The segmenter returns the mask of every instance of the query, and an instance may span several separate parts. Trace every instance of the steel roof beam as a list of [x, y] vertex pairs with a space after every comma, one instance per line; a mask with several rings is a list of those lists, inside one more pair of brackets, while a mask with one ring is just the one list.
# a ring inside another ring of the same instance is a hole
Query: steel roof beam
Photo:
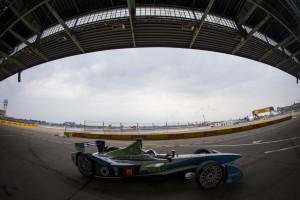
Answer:
[[293, 72], [289, 72], [297, 75], [294, 75], [295, 77], [299, 79], [300, 78], [299, 73], [300, 75], [300, 65], [296, 65], [298, 66], [293, 69]]
[[0, 44], [1, 44], [5, 47], [10, 51], [13, 51], [15, 49], [12, 47], [4, 41], [1, 39], [0, 40]]
[[44, 0], [38, 4], [25, 12], [13, 22], [8, 24], [10, 25], [2, 32], [1, 31], [0, 37], [1, 37], [10, 29], [19, 21], [24, 17], [36, 9], [43, 5], [50, 0]]
[[271, 49], [265, 53], [262, 57], [259, 58], [259, 61], [261, 61], [270, 55], [276, 50], [280, 47], [284, 45], [290, 40], [294, 37], [291, 35], [290, 36], [286, 38]]
[[299, 53], [300, 55], [300, 50], [296, 52], [291, 55], [291, 57], [294, 57], [298, 55]]
[[34, 47], [33, 46], [33, 45], [24, 38], [12, 30], [9, 30], [11, 34], [12, 34], [22, 42], [27, 45], [30, 49], [43, 59], [46, 61], [48, 61], [48, 58], [42, 53], [37, 49]]
[[54, 9], [47, 1], [45, 4], [46, 5], [53, 15], [58, 21], [62, 26], [67, 33], [71, 38], [75, 44], [80, 50], [83, 54], [84, 53], [84, 49], [83, 48], [75, 36], [72, 32], [70, 28], [68, 26], [64, 21]]
[[277, 68], [282, 65], [289, 61], [290, 60], [294, 57], [298, 55], [299, 53], [300, 55], [300, 51], [298, 51], [292, 54], [288, 57], [286, 58], [276, 65]]
[[229, 5], [231, 0], [227, 0], [227, 3], [224, 10], [223, 11], [223, 16], [225, 14]]
[[291, 59], [287, 58], [286, 58], [284, 59], [275, 66], [278, 68], [280, 68], [278, 67], [284, 64]]
[[8, 71], [2, 67], [1, 66], [1, 70], [10, 75], [14, 75]]
[[1, 57], [9, 59], [11, 61], [24, 69], [27, 69], [24, 64], [21, 63], [21, 62], [14, 58], [10, 56], [4, 52], [0, 50], [0, 55]]
[[260, 28], [269, 20], [270, 16], [268, 15], [257, 25], [247, 34], [245, 38], [243, 37], [240, 42], [234, 49], [232, 52], [232, 54], [235, 54], [252, 36], [255, 32], [259, 30], [259, 28]]
[[133, 20], [135, 19], [136, 9], [136, 4], [135, 0], [127, 0], [127, 2], [129, 13], [130, 22], [131, 30], [132, 38], [133, 42], [133, 46], [136, 47], [135, 34], [134, 35]]
[[[256, 10], [257, 6], [256, 4], [252, 4], [246, 1], [245, 2], [238, 15], [237, 18], [238, 23], [236, 24], [240, 25], [244, 24], [248, 19], [254, 12]], [[263, 0], [259, 0], [259, 2], [257, 3], [259, 3]]]
[[300, 43], [300, 38], [284, 23], [276, 16], [272, 13], [266, 9], [261, 5], [253, 0], [246, 0], [257, 6], [269, 15], [273, 17], [275, 19], [290, 32]]
[[205, 19], [207, 16], [214, 2], [214, 0], [210, 0], [209, 4], [208, 5], [205, 10], [205, 11], [202, 16], [199, 23], [196, 25], [198, 25], [195, 30], [192, 40], [189, 46], [189, 48], [192, 48], [193, 45], [202, 27], [204, 23]]
[[287, 43], [283, 45], [282, 44], [282, 48], [288, 47], [290, 45], [297, 41], [297, 39], [295, 37], [294, 39]]
[[[27, 20], [23, 17], [22, 16], [21, 20], [24, 24], [32, 30], [35, 34], [39, 35], [40, 33], [41, 26], [40, 28], [39, 26], [39, 30]], [[9, 8], [13, 11], [15, 15], [19, 18], [21, 17], [21, 14], [12, 4]]]
[[287, 71], [288, 73], [292, 71], [297, 68], [299, 68], [300, 70], [300, 66], [299, 65], [295, 65], [288, 70]]

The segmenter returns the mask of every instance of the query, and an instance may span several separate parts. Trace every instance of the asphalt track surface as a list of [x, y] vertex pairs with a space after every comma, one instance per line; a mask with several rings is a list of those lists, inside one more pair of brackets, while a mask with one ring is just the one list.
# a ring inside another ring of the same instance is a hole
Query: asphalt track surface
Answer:
[[[156, 149], [158, 153], [170, 153], [173, 148], [178, 153], [191, 153], [200, 148], [214, 149], [224, 152], [240, 153], [244, 156], [235, 163], [244, 173], [245, 178], [242, 182], [231, 184], [221, 184], [213, 191], [203, 191], [191, 180], [185, 180], [180, 178], [152, 179], [145, 178], [129, 180], [107, 180], [82, 177], [75, 166], [71, 163], [70, 153], [74, 151], [74, 142], [89, 141], [89, 139], [69, 138], [55, 136], [62, 131], [37, 128], [28, 128], [0, 125], [0, 200], [11, 199], [54, 199], [58, 200], [77, 199], [87, 199], [120, 200], [129, 199], [158, 200], [162, 199], [167, 200], [181, 199], [185, 200], [194, 199], [272, 199], [282, 199], [286, 200], [293, 199], [300, 199], [300, 114], [291, 120], [259, 129], [232, 134], [220, 136], [179, 140], [157, 141], [144, 141], [144, 148], [151, 148]], [[106, 141], [106, 145], [126, 147], [129, 141]]]

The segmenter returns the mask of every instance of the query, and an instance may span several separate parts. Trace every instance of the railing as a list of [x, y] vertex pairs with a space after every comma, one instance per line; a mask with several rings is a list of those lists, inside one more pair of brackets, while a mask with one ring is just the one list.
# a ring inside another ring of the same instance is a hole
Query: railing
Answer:
[[170, 133], [174, 133], [190, 131], [195, 131], [203, 129], [210, 129], [213, 127], [207, 122], [203, 123], [199, 122], [191, 123], [173, 123], [175, 122], [169, 123], [131, 123], [115, 122], [91, 121], [84, 121], [84, 125], [78, 126], [79, 125], [73, 126], [67, 126], [65, 131], [80, 131], [92, 133], [111, 134], [147, 134]]

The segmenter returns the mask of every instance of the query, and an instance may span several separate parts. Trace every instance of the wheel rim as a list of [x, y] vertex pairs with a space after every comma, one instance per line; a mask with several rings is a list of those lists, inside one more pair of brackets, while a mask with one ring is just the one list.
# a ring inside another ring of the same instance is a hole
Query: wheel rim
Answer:
[[90, 161], [89, 158], [88, 158], [84, 156], [79, 156], [78, 159], [78, 168], [81, 173], [85, 176], [89, 176], [92, 175], [92, 166]]
[[216, 187], [221, 180], [222, 178], [222, 169], [218, 166], [208, 166], [203, 170], [199, 176], [199, 180], [201, 185], [206, 188], [211, 188]]

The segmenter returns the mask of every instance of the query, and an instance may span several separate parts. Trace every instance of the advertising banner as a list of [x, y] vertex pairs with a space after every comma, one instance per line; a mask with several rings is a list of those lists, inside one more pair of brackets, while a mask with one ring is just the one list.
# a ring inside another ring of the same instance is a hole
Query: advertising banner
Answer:
[[256, 115], [262, 113], [264, 113], [274, 111], [274, 108], [272, 107], [266, 107], [268, 108], [264, 108], [252, 111], [253, 114]]

